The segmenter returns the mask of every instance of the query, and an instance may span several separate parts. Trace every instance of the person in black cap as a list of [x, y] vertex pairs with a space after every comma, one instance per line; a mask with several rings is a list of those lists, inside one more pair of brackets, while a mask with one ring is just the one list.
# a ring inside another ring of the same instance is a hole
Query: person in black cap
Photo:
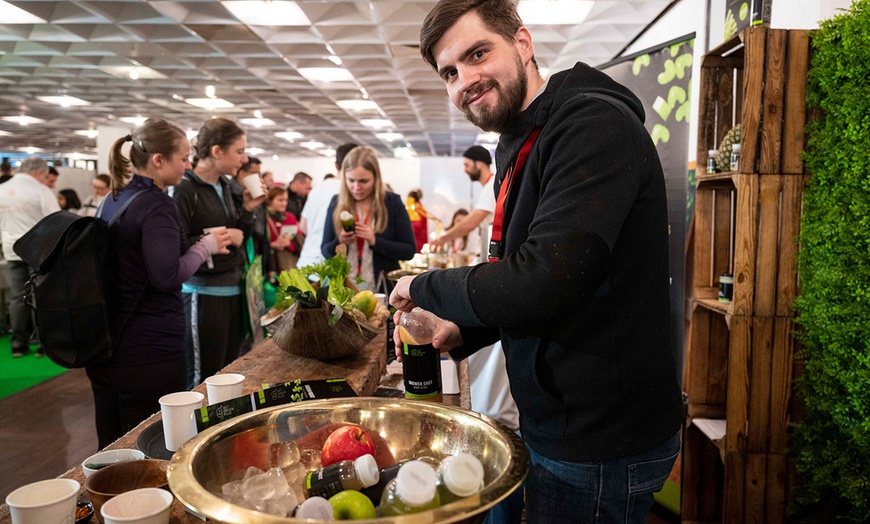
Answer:
[[486, 256], [489, 239], [488, 230], [495, 207], [496, 202], [493, 186], [495, 179], [490, 169], [492, 158], [490, 152], [482, 146], [476, 145], [467, 149], [463, 155], [463, 163], [465, 172], [473, 182], [478, 182], [483, 186], [483, 190], [471, 213], [463, 220], [448, 230], [439, 238], [429, 243], [434, 247], [439, 247], [458, 238], [463, 238], [476, 228], [480, 227], [480, 237], [481, 241], [479, 253], [482, 261]]

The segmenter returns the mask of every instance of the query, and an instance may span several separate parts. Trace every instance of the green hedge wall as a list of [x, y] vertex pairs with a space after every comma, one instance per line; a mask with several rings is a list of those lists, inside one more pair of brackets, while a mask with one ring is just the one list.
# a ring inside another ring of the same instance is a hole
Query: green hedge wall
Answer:
[[808, 102], [821, 116], [808, 126], [808, 145], [804, 158], [812, 177], [805, 195], [800, 239], [803, 246], [799, 258], [801, 292], [796, 304], [805, 349], [800, 356], [806, 369], [798, 384], [798, 395], [806, 407], [806, 420], [795, 426], [793, 447], [802, 481], [801, 501], [805, 503], [838, 500], [844, 517], [855, 522], [870, 522], [870, 0], [856, 0], [848, 12], [824, 22], [812, 38], [814, 53], [809, 77]]

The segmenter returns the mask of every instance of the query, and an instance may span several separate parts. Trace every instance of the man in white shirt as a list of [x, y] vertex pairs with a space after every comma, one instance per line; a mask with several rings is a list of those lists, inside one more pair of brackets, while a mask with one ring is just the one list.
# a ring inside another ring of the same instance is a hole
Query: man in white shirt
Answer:
[[489, 229], [495, 209], [496, 203], [493, 187], [495, 178], [490, 169], [492, 161], [490, 152], [484, 147], [477, 145], [467, 149], [463, 155], [463, 164], [465, 172], [473, 182], [479, 182], [483, 187], [482, 192], [477, 201], [474, 208], [466, 218], [444, 233], [441, 237], [430, 242], [435, 247], [439, 247], [448, 242], [464, 237], [479, 227], [480, 240], [479, 261], [484, 262], [487, 258], [489, 238]]
[[[469, 357], [468, 364], [472, 409], [500, 421], [515, 432], [519, 426], [519, 414], [511, 393], [505, 366], [505, 360], [500, 341], [493, 345], [480, 350]], [[472, 181], [481, 183], [484, 188], [471, 213], [462, 221], [446, 232], [432, 243], [437, 247], [456, 238], [461, 238], [476, 228], [480, 227], [480, 261], [487, 261], [492, 216], [497, 206], [493, 187], [495, 178], [490, 169], [492, 161], [491, 155], [487, 149], [481, 146], [472, 146], [463, 154], [464, 170]]]
[[341, 165], [348, 152], [357, 146], [357, 144], [350, 143], [342, 145], [336, 149], [336, 158], [335, 165], [339, 175], [338, 177], [326, 179], [314, 187], [308, 195], [307, 200], [301, 212], [300, 231], [305, 237], [297, 266], [302, 267], [324, 261], [321, 251], [321, 246], [324, 228], [328, 220], [331, 224], [331, 217], [327, 217], [327, 212], [331, 199], [338, 193], [342, 178]]
[[13, 244], [45, 216], [60, 210], [56, 197], [44, 183], [49, 172], [49, 165], [43, 160], [32, 156], [22, 162], [19, 172], [7, 182], [0, 186], [0, 236], [2, 240], [3, 254], [9, 265], [13, 297], [9, 312], [12, 329], [11, 347], [13, 358], [23, 357], [28, 351], [30, 338], [33, 330], [32, 315], [24, 301], [24, 287], [29, 277], [30, 269], [13, 250]]

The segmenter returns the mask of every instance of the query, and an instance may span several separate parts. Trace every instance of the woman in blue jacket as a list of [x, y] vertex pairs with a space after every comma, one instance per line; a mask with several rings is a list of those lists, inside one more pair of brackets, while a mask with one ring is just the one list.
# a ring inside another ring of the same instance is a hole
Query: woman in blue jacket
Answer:
[[[338, 195], [332, 198], [328, 211], [321, 251], [326, 258], [332, 258], [339, 243], [347, 245], [347, 259], [351, 266], [351, 277], [361, 277], [366, 283], [368, 289], [375, 290], [381, 282], [387, 272], [400, 268], [399, 261], [412, 258], [416, 250], [415, 239], [409, 216], [399, 196], [385, 189], [376, 152], [373, 148], [359, 146], [348, 152], [341, 166], [342, 180]], [[354, 217], [355, 226], [346, 230], [342, 227], [340, 217], [343, 211]]]

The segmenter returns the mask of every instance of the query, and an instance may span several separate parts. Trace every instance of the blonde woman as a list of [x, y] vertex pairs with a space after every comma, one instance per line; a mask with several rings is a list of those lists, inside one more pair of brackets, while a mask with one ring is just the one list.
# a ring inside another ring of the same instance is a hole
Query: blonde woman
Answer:
[[[394, 193], [386, 191], [381, 174], [376, 151], [370, 147], [356, 147], [347, 154], [341, 166], [342, 180], [338, 195], [333, 197], [328, 210], [321, 250], [325, 257], [332, 258], [339, 243], [347, 245], [348, 259], [351, 266], [351, 277], [361, 277], [366, 283], [368, 289], [376, 289], [384, 274], [400, 267], [399, 260], [407, 260], [413, 257], [416, 248], [414, 235], [409, 217], [401, 198]], [[343, 211], [354, 218], [354, 226], [343, 227], [340, 218]]]

